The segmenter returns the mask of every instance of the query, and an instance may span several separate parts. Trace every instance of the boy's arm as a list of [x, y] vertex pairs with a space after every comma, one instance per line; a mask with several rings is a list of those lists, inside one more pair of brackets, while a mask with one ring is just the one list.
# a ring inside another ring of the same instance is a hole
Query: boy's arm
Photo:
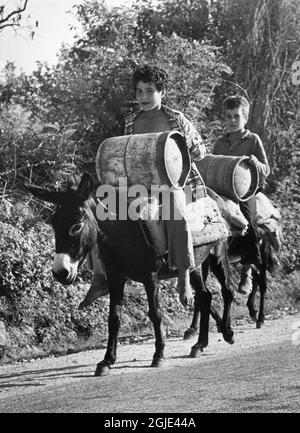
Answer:
[[212, 150], [212, 154], [214, 155], [218, 155], [222, 154], [222, 150], [220, 150], [222, 143], [222, 138], [220, 137], [218, 137], [215, 142]]
[[191, 157], [192, 162], [195, 161], [200, 160], [204, 158], [206, 154], [206, 149], [204, 144], [199, 133], [198, 133], [196, 129], [190, 121], [182, 114], [179, 119], [181, 128], [184, 135], [186, 139], [187, 146], [189, 150]]
[[256, 166], [258, 170], [259, 174], [264, 175], [262, 176], [267, 177], [270, 173], [270, 168], [266, 154], [266, 153], [261, 140], [259, 136], [255, 135], [255, 145], [253, 150], [253, 154], [251, 154], [250, 159]]
[[129, 116], [127, 116], [126, 118], [125, 116], [124, 123], [124, 135], [130, 135], [132, 132], [133, 126], [133, 122], [131, 122]]

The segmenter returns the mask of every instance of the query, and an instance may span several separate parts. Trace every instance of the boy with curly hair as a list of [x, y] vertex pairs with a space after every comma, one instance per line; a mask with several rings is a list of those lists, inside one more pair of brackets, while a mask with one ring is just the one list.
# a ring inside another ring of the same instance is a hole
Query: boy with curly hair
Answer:
[[[192, 165], [188, 181], [192, 191], [193, 201], [203, 194], [203, 181], [193, 161], [203, 158], [206, 154], [206, 149], [199, 134], [189, 120], [179, 111], [170, 108], [162, 104], [162, 99], [168, 87], [168, 75], [164, 70], [156, 66], [145, 65], [135, 70], [132, 77], [133, 88], [139, 108], [133, 113], [126, 117], [124, 135], [152, 133], [176, 130], [181, 132], [185, 138], [191, 157]], [[185, 306], [192, 303], [194, 298], [190, 284], [190, 270], [195, 266], [191, 231], [185, 217], [185, 194], [183, 190], [175, 190], [170, 193], [171, 205], [171, 219], [165, 222], [168, 240], [168, 264], [171, 269], [175, 267], [178, 271], [178, 289], [181, 303]], [[87, 306], [100, 296], [105, 295], [108, 291], [105, 274], [98, 265], [99, 269], [95, 272], [92, 284], [82, 305]]]
[[[194, 200], [198, 197], [204, 183], [193, 161], [202, 159], [206, 154], [206, 149], [199, 134], [191, 123], [182, 112], [170, 108], [162, 104], [162, 100], [168, 88], [168, 75], [164, 70], [156, 66], [145, 65], [136, 69], [133, 74], [132, 79], [133, 88], [139, 108], [125, 119], [125, 135], [150, 133], [177, 130], [181, 132], [185, 138], [191, 158], [192, 165], [188, 181], [191, 188]], [[171, 217], [170, 221], [165, 221], [168, 240], [168, 259], [170, 268], [177, 268], [178, 272], [178, 289], [180, 296], [180, 300], [183, 305], [191, 304], [193, 297], [192, 290], [190, 284], [189, 271], [195, 266], [191, 231], [187, 223], [185, 216], [185, 195], [183, 190], [172, 191], [171, 196], [174, 213], [181, 212], [181, 219], [176, 219]]]

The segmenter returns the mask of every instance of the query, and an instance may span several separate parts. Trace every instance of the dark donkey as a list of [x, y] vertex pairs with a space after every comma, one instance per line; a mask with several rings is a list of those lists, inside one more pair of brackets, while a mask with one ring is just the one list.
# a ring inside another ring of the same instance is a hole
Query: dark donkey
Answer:
[[[249, 315], [256, 324], [256, 328], [260, 328], [264, 323], [265, 318], [264, 313], [265, 297], [267, 289], [267, 271], [273, 272], [275, 262], [272, 247], [275, 251], [279, 249], [279, 246], [274, 246], [274, 241], [267, 230], [259, 226], [258, 230], [260, 238], [260, 247], [262, 262], [258, 270], [252, 270], [253, 280], [252, 290], [248, 297], [247, 304]], [[233, 300], [233, 292], [228, 285], [229, 280], [232, 287], [232, 278], [228, 279], [228, 269], [224, 267], [222, 261], [217, 261], [215, 256], [210, 254], [203, 264], [203, 278], [205, 282], [210, 269], [220, 283], [224, 304], [224, 309], [223, 318], [226, 317], [230, 327], [230, 306], [231, 302], [228, 302], [228, 296]], [[241, 250], [238, 238], [229, 239], [228, 258], [230, 263], [236, 263], [240, 261]], [[200, 312], [197, 301], [195, 303], [193, 317], [190, 328], [185, 331], [184, 335], [184, 339], [189, 339], [197, 333], [198, 329], [198, 324]], [[224, 331], [221, 330], [225, 327], [224, 321], [216, 310], [211, 309], [211, 313], [216, 322], [219, 333]], [[255, 307], [255, 296], [259, 287], [260, 295], [259, 312]], [[226, 341], [233, 343], [232, 339]]]
[[[164, 359], [164, 349], [165, 345], [161, 327], [162, 318], [159, 295], [159, 280], [157, 276], [158, 266], [153, 248], [146, 242], [139, 222], [130, 220], [122, 221], [97, 221], [94, 214], [95, 210], [95, 203], [92, 197], [94, 188], [92, 180], [88, 174], [84, 174], [77, 189], [70, 189], [66, 191], [49, 191], [33, 185], [27, 185], [27, 189], [38, 198], [57, 204], [56, 209], [51, 222], [54, 230], [56, 243], [56, 252], [52, 270], [55, 278], [62, 284], [71, 284], [75, 281], [79, 267], [84, 260], [87, 254], [97, 242], [105, 265], [110, 293], [110, 303], [108, 327], [109, 331], [107, 349], [104, 359], [98, 364], [95, 372], [96, 376], [108, 374], [110, 367], [116, 360], [116, 352], [124, 288], [126, 280], [130, 279], [144, 284], [147, 294], [149, 309], [149, 317], [154, 326], [155, 338], [155, 351], [151, 367], [160, 367]], [[218, 243], [212, 243], [207, 245], [195, 248], [195, 260], [199, 268], [192, 271], [190, 275], [191, 283], [197, 294], [196, 299], [196, 307], [201, 314], [198, 342], [193, 346], [190, 357], [196, 357], [208, 345], [209, 317], [212, 296], [205, 286], [202, 276], [201, 265], [208, 255], [210, 251]], [[223, 333], [225, 339], [230, 340], [233, 334], [229, 326]], [[224, 257], [224, 253], [220, 250], [220, 256]], [[170, 274], [169, 278], [176, 276]]]

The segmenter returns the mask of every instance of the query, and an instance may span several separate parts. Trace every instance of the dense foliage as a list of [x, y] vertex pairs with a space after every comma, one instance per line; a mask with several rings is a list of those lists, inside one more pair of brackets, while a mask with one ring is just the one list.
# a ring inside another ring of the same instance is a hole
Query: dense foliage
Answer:
[[[55, 327], [65, 314], [58, 305], [63, 305], [67, 309], [72, 331], [85, 330], [84, 319], [78, 319], [75, 304], [80, 298], [70, 291], [60, 290], [50, 275], [49, 266], [53, 252], [51, 229], [44, 222], [52, 211], [51, 206], [37, 201], [26, 194], [23, 184], [26, 180], [44, 186], [53, 185], [60, 189], [71, 172], [87, 170], [93, 172], [95, 152], [104, 138], [123, 134], [124, 116], [135, 107], [135, 96], [132, 91], [130, 77], [135, 66], [146, 63], [158, 64], [169, 72], [170, 87], [164, 103], [185, 112], [203, 136], [209, 149], [222, 128], [220, 104], [225, 95], [234, 92], [246, 93], [252, 103], [249, 127], [263, 138], [272, 169], [266, 190], [275, 204], [282, 208], [284, 240], [280, 260], [283, 276], [299, 270], [299, 243], [300, 227], [296, 217], [299, 212], [300, 99], [299, 87], [291, 81], [292, 64], [300, 58], [300, 6], [298, 0], [161, 0], [152, 4], [151, 0], [138, 0], [125, 9], [111, 8], [103, 1], [83, 0], [76, 8], [79, 27], [78, 35], [72, 48], [62, 48], [56, 66], [41, 64], [30, 74], [17, 74], [13, 64], [7, 64], [2, 72], [0, 82], [0, 294], [11, 294], [14, 300], [10, 307], [0, 303], [0, 318], [10, 323], [30, 326], [37, 335], [46, 335], [45, 328]], [[58, 312], [58, 317], [48, 314], [51, 301], [51, 309]], [[72, 297], [72, 312], [65, 306]], [[92, 329], [93, 318], [89, 318], [87, 328]]]

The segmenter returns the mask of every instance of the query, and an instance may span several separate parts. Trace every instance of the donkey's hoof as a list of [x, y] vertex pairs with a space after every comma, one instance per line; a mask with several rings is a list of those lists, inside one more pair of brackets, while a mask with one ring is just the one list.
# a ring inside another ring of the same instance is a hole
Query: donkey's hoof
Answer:
[[223, 335], [224, 341], [231, 345], [234, 344], [235, 340], [234, 342], [234, 333], [231, 331], [230, 333], [226, 335], [227, 334]]
[[94, 375], [95, 376], [97, 377], [102, 376], [106, 376], [110, 374], [110, 366], [106, 364], [104, 364], [98, 363]]
[[183, 340], [188, 340], [190, 339], [197, 334], [197, 329], [193, 328], [191, 328], [187, 329], [184, 333]]
[[197, 358], [201, 357], [201, 356], [203, 352], [203, 347], [192, 347], [189, 358]]
[[255, 323], [257, 322], [257, 314], [256, 313], [251, 315], [250, 316], [251, 320]]
[[256, 323], [256, 329], [260, 329], [264, 324], [264, 321], [259, 321], [259, 319]]
[[151, 364], [151, 367], [158, 368], [163, 367], [165, 364], [165, 359], [163, 358], [155, 357], [154, 356]]
[[250, 317], [253, 322], [256, 323], [258, 319], [258, 311], [251, 306], [248, 306], [247, 304], [249, 315]]

